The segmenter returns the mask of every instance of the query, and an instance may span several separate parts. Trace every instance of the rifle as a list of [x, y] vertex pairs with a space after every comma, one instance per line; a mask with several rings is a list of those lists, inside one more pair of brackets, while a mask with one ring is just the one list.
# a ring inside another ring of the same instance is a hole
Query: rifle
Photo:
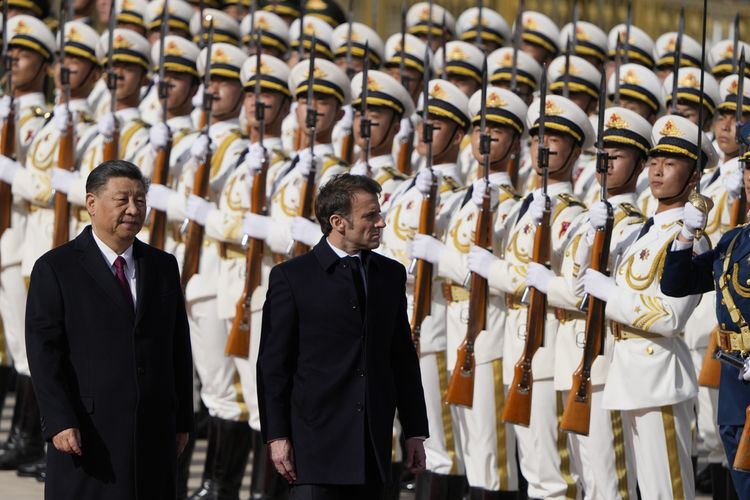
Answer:
[[442, 35], [441, 39], [442, 57], [442, 65], [441, 72], [442, 70], [441, 78], [446, 79], [446, 81], [448, 77], [447, 68], [448, 57], [447, 50], [447, 43], [445, 31], [446, 29], [446, 12], [444, 9], [442, 19]]
[[[54, 198], [54, 215], [52, 248], [55, 248], [67, 242], [70, 236], [70, 205], [66, 194], [56, 190]], [[62, 0], [60, 12], [61, 22], [59, 31], [60, 37], [60, 79], [63, 90], [63, 97], [66, 108], [66, 112], [70, 117], [70, 105], [71, 95], [70, 72], [65, 65], [65, 29], [68, 18], [69, 9], [71, 2]], [[75, 130], [71, 119], [65, 132], [61, 134], [58, 152], [58, 167], [72, 172], [75, 167]]]
[[[720, 376], [720, 362], [713, 357], [718, 348], [718, 325], [710, 332], [709, 341], [698, 378], [699, 385], [712, 388], [719, 388]], [[735, 66], [734, 70], [738, 72], [738, 86], [735, 116], [735, 139], [739, 148], [738, 157], [742, 157], [745, 152], [745, 145], [741, 133], [744, 97], [744, 88], [745, 54], [743, 49], [740, 59], [738, 59], [739, 67]], [[744, 222], [746, 211], [747, 202], [744, 189], [740, 189], [739, 197], [730, 205], [730, 227], [736, 227]]]
[[[525, 8], [525, 0], [520, 0], [519, 7], [516, 18], [512, 44], [513, 51], [512, 54], [511, 75], [510, 90], [518, 95], [519, 89], [517, 74], [517, 69], [518, 55], [521, 45], [523, 29], [523, 15]], [[520, 161], [520, 154], [517, 154], [508, 165], [507, 171], [514, 189], [518, 189]]]
[[[411, 159], [413, 151], [414, 135], [413, 130], [405, 140], [400, 141], [397, 160], [397, 167], [400, 172], [406, 174], [410, 174], [412, 169], [411, 164]], [[405, 0], [402, 0], [401, 9], [401, 53], [399, 61], [399, 72], [402, 85], [408, 89], [408, 81], [410, 78], [405, 75], [405, 54], [406, 42], [405, 38], [406, 30], [406, 7]]]
[[621, 37], [618, 35], [616, 42], [615, 49], [615, 57], [614, 66], [615, 64], [613, 75], [614, 76], [615, 88], [613, 104], [616, 106], [620, 105], [621, 84], [620, 79], [620, 74], [622, 62], [623, 43]]
[[[2, 32], [3, 52], [3, 58], [4, 70], [6, 78], [6, 95], [10, 96], [11, 102], [10, 113], [3, 123], [0, 133], [0, 153], [10, 158], [15, 157], [16, 137], [16, 126], [14, 89], [12, 83], [12, 68], [13, 58], [10, 56], [8, 47], [9, 37], [7, 26], [8, 14], [8, 1], [3, 1], [3, 8]], [[0, 181], [0, 237], [11, 225], [11, 216], [13, 200], [12, 190], [10, 185], [4, 182]]]
[[578, 11], [577, 0], [574, 0], [572, 11], [572, 35], [568, 36], [566, 45], [565, 64], [563, 95], [564, 97], [569, 98], [570, 76], [570, 62], [571, 56], [575, 53], [575, 49], [577, 40]]
[[371, 130], [372, 122], [367, 116], [368, 105], [367, 101], [369, 93], [368, 84], [369, 63], [368, 59], [369, 55], [369, 42], [365, 43], [365, 59], [364, 63], [360, 97], [360, 136], [364, 143], [363, 157], [364, 162], [367, 167], [368, 174], [372, 174], [369, 164], [371, 149]]
[[[302, 188], [302, 198], [299, 209], [298, 216], [311, 219], [313, 215], [317, 168], [314, 155], [314, 146], [316, 138], [317, 122], [317, 112], [313, 104], [314, 92], [314, 80], [316, 49], [316, 38], [313, 34], [309, 62], [307, 96], [306, 127], [308, 131], [308, 138], [311, 161], [311, 167], [307, 177]], [[303, 255], [309, 251], [309, 247], [303, 243], [298, 241], [292, 241], [288, 252], [292, 257]]]
[[[546, 295], [535, 288], [528, 288], [529, 300], [527, 315], [525, 346], [522, 355], [515, 365], [513, 379], [502, 415], [503, 421], [525, 426], [529, 426], [533, 383], [532, 361], [536, 351], [542, 346], [545, 327], [547, 303]], [[547, 193], [549, 162], [549, 149], [544, 145], [545, 125], [546, 87], [546, 63], [543, 68], [540, 90], [540, 104], [538, 138], [538, 163], [542, 173], [542, 191], [545, 198], [545, 207], [542, 218], [536, 229], [533, 248], [532, 261], [544, 265], [549, 265], [551, 241], [550, 226], [551, 203]]]
[[[352, 65], [353, 27], [353, 0], [349, 0], [348, 21], [347, 38], [346, 65], [347, 63], [346, 73], [349, 79], [351, 79], [355, 73]], [[353, 127], [350, 127], [343, 139], [341, 149], [341, 158], [349, 165], [353, 164], [354, 147]], [[366, 53], [364, 57], [368, 57]]]
[[483, 0], [477, 0], [477, 10], [478, 14], [477, 19], [477, 23], [475, 35], [475, 45], [480, 48], [484, 50], [485, 48], [482, 44], [483, 17]]
[[[421, 327], [425, 318], [429, 315], [431, 310], [433, 265], [428, 261], [421, 259], [413, 259], [409, 267], [409, 273], [415, 275], [414, 288], [414, 306], [411, 321], [412, 339], [417, 353], [419, 356], [420, 350]], [[429, 119], [429, 94], [430, 66], [429, 43], [425, 50], [425, 72], [422, 95], [423, 107], [422, 141], [426, 146], [427, 150], [426, 159], [426, 167], [432, 174], [432, 145], [434, 125]], [[436, 177], [433, 172], [431, 190], [423, 199], [421, 204], [418, 230], [419, 234], [433, 235], [435, 231], [436, 214], [438, 199], [438, 185]]]
[[627, 5], [627, 13], [626, 22], [625, 39], [623, 42], [623, 46], [625, 50], [624, 53], [623, 64], [629, 64], [630, 37], [633, 17], [632, 8], [632, 0], [628, 0]]
[[[603, 353], [606, 331], [605, 302], [592, 296], [585, 295], [580, 308], [586, 311], [585, 341], [581, 361], [573, 376], [570, 390], [560, 424], [560, 429], [588, 436], [590, 424], [592, 384], [591, 377], [592, 366], [597, 356]], [[608, 275], [609, 252], [613, 225], [613, 208], [607, 201], [607, 183], [608, 165], [610, 158], [605, 150], [603, 137], [606, 102], [606, 76], [602, 73], [600, 87], [598, 120], [596, 169], [600, 176], [600, 201], [605, 202], [609, 211], [605, 228], [597, 228], [593, 241], [591, 269]]]
[[[251, 305], [253, 293], [260, 286], [264, 243], [263, 239], [248, 238], [242, 245], [247, 247], [245, 278], [242, 294], [236, 305], [236, 310], [225, 348], [225, 355], [248, 358], [250, 341], [252, 312]], [[261, 77], [261, 51], [257, 50], [255, 54], [256, 58], [256, 67], [254, 87], [255, 101], [255, 117], [258, 128], [258, 142], [264, 149], [263, 162], [260, 169], [254, 177], [251, 192], [251, 213], [265, 215], [267, 211], [266, 200], [266, 182], [269, 165], [269, 158], [264, 146], [265, 120], [265, 106], [260, 97], [261, 93], [260, 81]]]
[[[205, 63], [203, 106], [203, 114], [205, 118], [205, 124], [203, 128], [203, 134], [209, 138], [209, 146], [204, 161], [199, 164], [195, 173], [192, 194], [205, 198], [208, 193], [210, 174], [210, 168], [212, 157], [210, 145], [210, 130], [213, 94], [209, 92], [211, 56], [214, 30], [213, 19], [211, 15], [206, 15], [203, 22], [207, 24], [206, 58]], [[192, 220], [186, 219], [182, 226], [187, 228], [187, 234], [185, 242], [185, 251], [181, 279], [181, 283], [184, 289], [192, 276], [198, 272], [202, 245], [204, 236], [204, 227]]]
[[[165, 41], [168, 31], [168, 23], [169, 19], [168, 0], [164, 0], [160, 30], [159, 53], [158, 95], [162, 105], [162, 121], [167, 128], [168, 112], [168, 90], [169, 86], [165, 80]], [[172, 144], [171, 130], [165, 147], [159, 149], [155, 158], [152, 182], [156, 184], [167, 185]], [[164, 249], [166, 237], [167, 216], [165, 212], [152, 209], [150, 223], [149, 244], [160, 249]]]
[[119, 77], [114, 70], [114, 32], [116, 24], [116, 1], [112, 0], [110, 10], [110, 14], [108, 30], [108, 41], [107, 80], [107, 87], [110, 93], [110, 112], [114, 118], [114, 130], [112, 136], [104, 139], [103, 156], [103, 161], [109, 161], [118, 159], [119, 139], [120, 132], [119, 125], [115, 114], [117, 109], [116, 91], [117, 83]]
[[680, 115], [679, 111], [677, 110], [678, 92], [678, 75], [681, 63], [682, 42], [685, 26], [685, 17], [684, 6], [680, 9], [679, 25], [673, 60], [673, 72], [671, 98], [671, 114]]
[[[470, 280], [469, 314], [466, 335], [458, 350], [456, 363], [452, 373], [446, 396], [446, 403], [472, 408], [473, 403], [475, 372], [475, 364], [474, 349], [476, 340], [480, 333], [486, 329], [486, 318], [488, 302], [488, 280], [477, 273], [471, 272]], [[492, 250], [492, 233], [493, 217], [489, 179], [491, 137], [486, 130], [487, 70], [486, 58], [482, 70], [480, 134], [479, 150], [482, 157], [485, 188], [482, 204], [476, 224], [474, 239], [474, 244], [488, 250]]]

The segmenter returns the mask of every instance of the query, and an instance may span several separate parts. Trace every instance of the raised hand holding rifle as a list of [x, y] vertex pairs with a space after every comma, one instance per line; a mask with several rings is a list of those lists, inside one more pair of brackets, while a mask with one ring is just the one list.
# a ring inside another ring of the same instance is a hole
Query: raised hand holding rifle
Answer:
[[111, 161], [119, 158], [119, 134], [120, 136], [119, 124], [116, 116], [117, 106], [116, 92], [118, 79], [120, 78], [114, 69], [114, 32], [117, 18], [115, 0], [111, 0], [110, 15], [108, 29], [108, 48], [107, 71], [107, 85], [110, 95], [110, 114], [115, 123], [111, 135], [104, 137], [103, 161]]
[[[469, 314], [466, 335], [458, 350], [457, 361], [452, 373], [446, 396], [446, 403], [469, 407], [473, 406], [475, 371], [474, 347], [477, 338], [482, 331], [486, 329], [488, 298], [489, 292], [487, 279], [472, 271], [470, 279]], [[477, 219], [474, 240], [474, 245], [484, 248], [488, 251], [492, 251], [492, 238], [493, 214], [489, 179], [491, 138], [486, 129], [487, 99], [487, 63], [485, 58], [482, 70], [480, 134], [479, 150], [482, 156], [483, 172], [485, 187], [481, 208]]]
[[[591, 377], [592, 366], [597, 356], [603, 353], [606, 331], [605, 302], [595, 297], [585, 295], [580, 308], [586, 311], [585, 342], [581, 362], [574, 373], [570, 390], [560, 424], [560, 429], [588, 436], [590, 425], [592, 384]], [[600, 86], [597, 136], [597, 147], [596, 169], [600, 176], [600, 201], [607, 205], [607, 220], [604, 227], [596, 228], [593, 243], [591, 269], [608, 275], [610, 244], [613, 226], [613, 208], [607, 201], [607, 177], [610, 158], [604, 148], [603, 134], [606, 103], [606, 76], [602, 74]]]
[[[195, 173], [192, 194], [203, 198], [207, 197], [210, 177], [210, 167], [212, 158], [210, 132], [212, 104], [214, 95], [209, 92], [210, 81], [213, 33], [214, 29], [212, 15], [207, 15], [204, 20], [204, 28], [207, 34], [204, 84], [203, 107], [203, 114], [205, 121], [202, 134], [208, 142], [205, 156], [199, 164]], [[192, 276], [198, 272], [204, 235], [204, 227], [193, 220], [187, 219], [183, 222], [183, 228], [186, 228], [185, 251], [181, 278], [181, 282], [184, 289]]]
[[[308, 133], [308, 142], [310, 158], [311, 163], [307, 177], [301, 190], [302, 197], [300, 203], [298, 216], [312, 220], [313, 214], [317, 171], [316, 160], [314, 154], [314, 147], [316, 139], [317, 119], [318, 115], [314, 105], [314, 82], [315, 78], [316, 38], [313, 34], [311, 45], [308, 74], [308, 83], [306, 105], [306, 126]], [[309, 251], [309, 247], [305, 244], [301, 242], [293, 240], [287, 252], [291, 257], [299, 256]]]
[[[533, 381], [532, 372], [532, 359], [543, 343], [545, 328], [547, 301], [546, 295], [535, 288], [527, 288], [528, 302], [526, 337], [523, 353], [514, 368], [514, 374], [502, 416], [503, 421], [528, 427], [530, 420]], [[540, 108], [538, 122], [538, 165], [542, 173], [542, 194], [545, 204], [541, 220], [537, 226], [534, 238], [532, 261], [549, 267], [551, 245], [550, 220], [551, 202], [547, 193], [547, 188], [549, 169], [549, 149], [545, 144], [545, 116], [547, 80], [546, 67], [544, 64], [540, 88]]]
[[[165, 66], [165, 45], [168, 32], [169, 15], [168, 0], [164, 0], [160, 30], [159, 49], [158, 95], [162, 108], [162, 122], [168, 133], [166, 144], [158, 150], [155, 160], [152, 178], [152, 183], [164, 185], [167, 183], [172, 144], [172, 134], [167, 124], [168, 116], [168, 99], [169, 85], [165, 78], [166, 71]], [[167, 216], [165, 211], [151, 210], [149, 245], [160, 249], [164, 248], [166, 237]]]
[[[435, 231], [436, 214], [438, 199], [438, 181], [432, 169], [432, 149], [433, 133], [436, 127], [429, 119], [429, 95], [430, 65], [429, 42], [425, 50], [425, 72], [422, 97], [422, 141], [426, 146], [426, 168], [430, 173], [432, 180], [429, 192], [423, 198], [421, 206], [418, 233], [433, 236]], [[429, 261], [422, 259], [413, 259], [407, 271], [415, 277], [414, 286], [414, 306], [411, 321], [412, 337], [418, 356], [420, 352], [421, 327], [425, 318], [429, 315], [431, 310], [433, 265]]]
[[[247, 247], [245, 278], [242, 295], [237, 303], [235, 314], [225, 348], [225, 355], [248, 358], [251, 332], [251, 317], [252, 313], [251, 304], [253, 294], [260, 285], [264, 243], [262, 239], [246, 237], [242, 245]], [[266, 192], [266, 183], [269, 164], [269, 155], [264, 145], [265, 125], [265, 114], [266, 106], [261, 99], [261, 50], [256, 50], [255, 55], [256, 59], [254, 88], [255, 102], [255, 118], [258, 129], [258, 142], [264, 153], [261, 167], [254, 176], [251, 191], [251, 213], [261, 215], [267, 215]], [[259, 31], [258, 40], [261, 35]]]
[[[8, 16], [8, 2], [4, 1], [3, 6], [2, 32], [3, 50], [2, 55], [4, 72], [6, 80], [6, 95], [9, 101], [9, 113], [2, 125], [0, 133], [0, 154], [14, 159], [16, 143], [14, 88], [12, 82], [12, 66], [13, 60], [9, 51], [9, 35], [7, 26]], [[11, 217], [13, 198], [11, 187], [8, 183], [0, 181], [0, 237], [11, 225]]]

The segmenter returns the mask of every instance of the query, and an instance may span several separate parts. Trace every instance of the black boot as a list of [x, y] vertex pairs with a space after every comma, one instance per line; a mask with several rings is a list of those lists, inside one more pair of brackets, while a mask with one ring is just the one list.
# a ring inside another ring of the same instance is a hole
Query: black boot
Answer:
[[469, 490], [469, 500], [516, 500], [518, 496], [518, 492], [514, 491], [498, 491], [486, 490], [482, 488], [471, 487]]
[[15, 470], [22, 464], [35, 461], [44, 456], [44, 442], [41, 429], [41, 425], [38, 406], [30, 377], [19, 375], [16, 384], [16, 402], [8, 439], [0, 449], [0, 470]]
[[196, 500], [205, 499], [210, 500], [218, 498], [218, 490], [217, 485], [214, 479], [215, 461], [215, 453], [217, 445], [216, 441], [218, 437], [218, 419], [212, 417], [208, 417], [206, 428], [207, 447], [201, 483], [201, 487], [189, 497], [189, 500]]
[[214, 467], [214, 478], [217, 484], [217, 500], [238, 500], [241, 486], [252, 444], [252, 431], [246, 421], [239, 422], [221, 419], [217, 419], [217, 434]]
[[708, 464], [708, 466], [698, 473], [695, 478], [695, 483], [696, 491], [703, 494], [708, 495], [712, 493], [712, 464]]
[[21, 477], [33, 477], [37, 479], [37, 481], [44, 482], [46, 479], [46, 457], [42, 457], [36, 461], [20, 465], [17, 470], [17, 475]]
[[401, 476], [404, 469], [402, 461], [391, 464], [391, 481], [384, 485], [382, 500], [399, 500], [401, 487]]
[[449, 476], [434, 473], [430, 471], [426, 471], [416, 476], [415, 500], [445, 500], [447, 493], [447, 477]]
[[462, 500], [468, 489], [468, 483], [465, 476], [461, 475], [447, 475], [447, 500]]
[[184, 500], [187, 498], [188, 484], [190, 473], [190, 466], [196, 442], [196, 438], [194, 433], [190, 433], [188, 437], [188, 442], [180, 455], [179, 455], [177, 463], [177, 500]]
[[251, 500], [280, 500], [288, 497], [289, 488], [287, 483], [276, 471], [270, 459], [266, 445], [263, 441], [262, 434], [258, 431], [253, 430], [253, 459], [251, 476], [250, 497]]
[[0, 413], [4, 407], [5, 399], [9, 388], [11, 376], [13, 369], [11, 366], [0, 366]]

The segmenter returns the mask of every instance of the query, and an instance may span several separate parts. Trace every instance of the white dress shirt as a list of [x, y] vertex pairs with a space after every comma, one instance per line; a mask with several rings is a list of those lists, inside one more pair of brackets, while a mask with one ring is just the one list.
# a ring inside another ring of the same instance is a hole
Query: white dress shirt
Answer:
[[132, 243], [121, 255], [119, 255], [98, 238], [94, 230], [92, 228], [92, 235], [96, 243], [109, 267], [111, 272], [116, 276], [116, 271], [114, 265], [115, 260], [118, 256], [122, 256], [125, 261], [124, 273], [129, 285], [133, 299], [133, 304], [137, 306], [136, 276], [135, 263], [133, 255], [133, 247]]

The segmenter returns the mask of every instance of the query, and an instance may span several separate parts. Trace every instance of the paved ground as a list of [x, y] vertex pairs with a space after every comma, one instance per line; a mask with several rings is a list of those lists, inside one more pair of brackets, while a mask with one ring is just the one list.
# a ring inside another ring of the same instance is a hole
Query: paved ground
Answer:
[[[33, 479], [17, 477], [15, 471], [0, 471], [0, 500], [41, 500], [43, 496], [43, 484]], [[189, 487], [190, 491], [197, 489], [199, 485], [202, 471], [202, 466], [205, 455], [206, 442], [200, 439], [197, 444], [191, 465]], [[0, 442], [4, 442], [10, 425], [11, 413], [13, 405], [13, 396], [11, 393], [3, 411], [0, 420]], [[249, 497], [249, 468], [248, 468], [240, 498], [244, 500]], [[402, 493], [401, 500], [412, 500], [414, 495]], [[698, 500], [709, 500], [710, 496], [697, 496]]]

